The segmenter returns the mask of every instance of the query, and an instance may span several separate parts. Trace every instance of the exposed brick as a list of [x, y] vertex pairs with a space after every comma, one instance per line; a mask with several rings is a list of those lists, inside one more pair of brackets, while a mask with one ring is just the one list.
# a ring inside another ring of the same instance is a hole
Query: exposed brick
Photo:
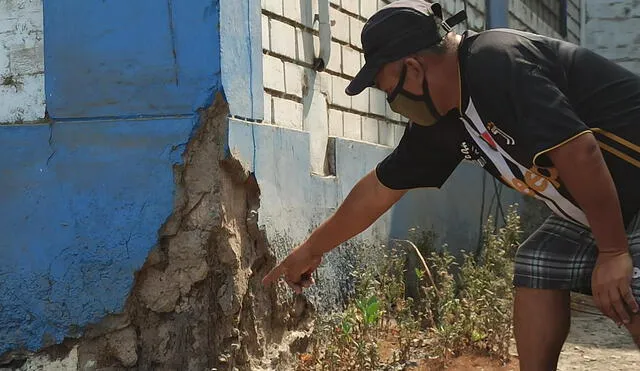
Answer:
[[330, 109], [329, 112], [329, 136], [335, 136], [340, 137], [344, 135], [343, 118], [343, 112], [338, 110]]
[[331, 36], [341, 41], [345, 42], [349, 42], [349, 21], [350, 17], [346, 14], [337, 9], [329, 8], [329, 17], [331, 20], [333, 25], [331, 28]]
[[378, 126], [378, 120], [372, 118], [366, 117], [362, 117], [362, 140], [373, 143], [378, 143], [379, 139]]
[[361, 39], [361, 35], [362, 29], [365, 23], [355, 18], [351, 17], [350, 20], [350, 38], [349, 43], [359, 48], [362, 48]]
[[361, 0], [360, 3], [360, 15], [365, 18], [370, 18], [377, 10], [377, 0]]
[[349, 83], [349, 81], [338, 76], [332, 76], [332, 90], [331, 99], [334, 104], [346, 108], [351, 108], [351, 102], [352, 98], [345, 93], [345, 90]]
[[348, 112], [344, 112], [344, 137], [357, 140], [361, 140], [362, 136], [361, 127], [361, 116]]
[[283, 63], [281, 60], [275, 57], [267, 55], [263, 55], [263, 83], [266, 88], [272, 89], [283, 92], [285, 91], [285, 79]]
[[384, 120], [380, 120], [378, 123], [379, 143], [383, 145], [390, 146], [394, 146], [395, 142], [394, 141], [394, 131], [393, 124]]
[[342, 66], [342, 52], [340, 44], [335, 42], [331, 42], [331, 54], [327, 68], [332, 71], [337, 72], [341, 72]]
[[300, 0], [284, 0], [283, 7], [283, 15], [288, 18], [293, 20], [298, 23], [302, 23]]
[[369, 88], [370, 100], [370, 112], [381, 116], [385, 116], [386, 112], [386, 107], [387, 103], [386, 98], [386, 94], [378, 89], [373, 88]]
[[366, 89], [359, 94], [352, 97], [352, 108], [361, 112], [369, 112], [369, 90], [371, 89]]
[[342, 6], [343, 8], [351, 13], [355, 14], [359, 14], [359, 6], [360, 0], [342, 0]]
[[285, 127], [295, 129], [302, 130], [303, 126], [303, 108], [302, 104], [289, 100], [277, 97], [273, 97], [273, 123]]
[[283, 14], [283, 1], [281, 0], [262, 0], [262, 9], [264, 9], [268, 11], [276, 14], [281, 15]]
[[266, 93], [264, 95], [264, 117], [263, 122], [267, 123], [271, 123], [272, 121], [273, 110], [272, 99], [271, 95], [270, 95]]
[[330, 3], [333, 4], [340, 6], [341, 4], [341, 0], [330, 0]]
[[342, 54], [343, 62], [342, 60], [343, 73], [350, 76], [355, 76], [360, 69], [361, 65], [361, 53], [348, 46], [342, 46]]
[[269, 23], [269, 19], [266, 15], [262, 15], [261, 19], [262, 25], [262, 40], [263, 48], [270, 50], [270, 34], [269, 30], [270, 26]]
[[286, 93], [294, 95], [302, 98], [303, 89], [304, 69], [303, 67], [289, 62], [284, 62], [285, 89]]
[[276, 20], [272, 19], [270, 20], [271, 42], [271, 50], [279, 54], [292, 58], [296, 58], [296, 37], [295, 28], [292, 26]]

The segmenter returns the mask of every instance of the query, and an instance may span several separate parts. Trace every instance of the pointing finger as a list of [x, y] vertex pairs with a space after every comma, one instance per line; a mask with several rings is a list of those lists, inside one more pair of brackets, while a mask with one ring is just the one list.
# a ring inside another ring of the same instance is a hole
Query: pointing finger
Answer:
[[617, 288], [615, 289], [609, 292], [610, 300], [612, 306], [616, 316], [621, 322], [626, 324], [630, 322], [629, 315], [624, 305], [623, 300]]
[[262, 281], [263, 285], [268, 286], [274, 282], [279, 279], [279, 277], [285, 273], [285, 269], [284, 262], [282, 262], [274, 268], [264, 277]]
[[639, 309], [637, 301], [636, 301], [631, 289], [628, 285], [624, 285], [621, 290], [621, 293], [626, 304], [627, 304], [628, 308], [630, 308], [633, 313], [637, 313]]
[[295, 283], [287, 279], [285, 279], [286, 283], [293, 289], [296, 294], [301, 294], [303, 290], [303, 289], [300, 283]]

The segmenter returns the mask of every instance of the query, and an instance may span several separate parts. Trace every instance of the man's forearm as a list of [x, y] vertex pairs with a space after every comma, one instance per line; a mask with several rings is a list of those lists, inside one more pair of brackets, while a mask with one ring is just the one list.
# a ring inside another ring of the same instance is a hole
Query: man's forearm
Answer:
[[567, 148], [559, 148], [560, 152], [550, 155], [556, 167], [563, 182], [588, 219], [593, 234], [600, 253], [618, 253], [628, 250], [628, 243], [621, 211], [620, 203], [614, 183], [596, 141], [591, 135], [586, 134], [566, 145]]
[[304, 244], [310, 246], [316, 255], [322, 255], [366, 229], [407, 192], [387, 189], [379, 183], [374, 170], [360, 180], [354, 187], [334, 214], [315, 230]]

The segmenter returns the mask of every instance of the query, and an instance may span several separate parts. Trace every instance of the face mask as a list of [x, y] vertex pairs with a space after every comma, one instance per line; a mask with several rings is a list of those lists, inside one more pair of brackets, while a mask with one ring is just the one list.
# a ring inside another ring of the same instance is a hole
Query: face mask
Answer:
[[394, 112], [398, 113], [417, 124], [425, 126], [430, 126], [436, 123], [442, 117], [436, 109], [430, 96], [426, 79], [423, 83], [423, 95], [421, 96], [410, 93], [403, 89], [405, 81], [407, 68], [404, 64], [399, 82], [393, 92], [389, 95], [387, 99], [391, 108]]

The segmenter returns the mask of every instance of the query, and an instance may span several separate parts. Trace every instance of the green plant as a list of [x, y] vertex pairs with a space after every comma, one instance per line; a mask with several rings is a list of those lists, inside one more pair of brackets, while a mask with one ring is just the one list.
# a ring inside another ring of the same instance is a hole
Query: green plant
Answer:
[[367, 300], [359, 299], [356, 304], [357, 308], [360, 310], [360, 314], [362, 318], [362, 322], [365, 328], [368, 329], [374, 327], [377, 323], [380, 317], [380, 304], [376, 296], [370, 296]]
[[465, 322], [465, 336], [470, 340], [470, 344], [474, 349], [484, 351], [506, 361], [509, 355], [508, 351], [512, 332], [512, 315], [513, 289], [512, 283], [513, 267], [513, 258], [521, 236], [520, 219], [514, 206], [509, 209], [505, 219], [505, 226], [494, 233], [490, 231], [495, 227], [491, 218], [485, 228], [484, 248], [477, 263], [472, 257], [467, 255], [460, 273], [461, 293]]
[[[434, 279], [427, 279], [426, 269], [415, 269], [422, 293], [417, 303], [418, 315], [421, 319], [421, 326], [430, 331], [430, 335], [435, 341], [435, 346], [432, 351], [433, 355], [439, 358], [444, 366], [449, 358], [468, 351], [480, 351], [507, 361], [509, 355], [508, 351], [512, 332], [511, 328], [513, 291], [511, 282], [513, 266], [513, 259], [521, 234], [520, 221], [515, 204], [509, 210], [505, 218], [505, 226], [497, 230], [493, 220], [489, 219], [483, 231], [483, 246], [476, 258], [476, 254], [463, 254], [463, 264], [458, 267], [458, 263], [446, 246], [440, 251], [435, 251], [432, 246], [422, 246], [419, 251], [431, 251], [427, 263]], [[434, 239], [424, 238], [422, 243], [430, 243]]]
[[[435, 233], [413, 234], [415, 244], [408, 243], [406, 249], [388, 249], [383, 246], [360, 250], [360, 264], [352, 271], [355, 282], [353, 296], [342, 312], [317, 318], [312, 352], [302, 356], [298, 370], [371, 370], [391, 367], [404, 368], [412, 358], [433, 359], [443, 368], [451, 358], [467, 352], [478, 352], [507, 361], [509, 356], [508, 350], [512, 334], [511, 322], [513, 257], [521, 235], [520, 219], [514, 205], [506, 214], [504, 227], [497, 230], [493, 220], [489, 219], [484, 228], [482, 249], [476, 254], [463, 254], [461, 264], [445, 245], [439, 250], [434, 249]], [[419, 291], [412, 297], [407, 297], [407, 276], [415, 275]], [[394, 347], [392, 354], [383, 356], [381, 344]], [[407, 271], [408, 261], [418, 256], [412, 262], [418, 265]]]

